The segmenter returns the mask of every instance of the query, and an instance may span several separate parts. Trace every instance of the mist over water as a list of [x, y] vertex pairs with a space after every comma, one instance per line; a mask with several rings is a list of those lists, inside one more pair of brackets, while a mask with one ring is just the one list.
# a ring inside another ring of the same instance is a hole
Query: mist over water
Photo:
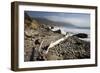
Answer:
[[66, 28], [68, 27], [62, 27], [64, 26], [60, 27], [55, 26], [53, 30], [52, 28], [53, 31], [60, 29], [62, 33], [62, 34], [66, 34], [68, 32], [69, 33], [76, 34], [80, 33], [84, 33], [88, 35], [88, 38], [81, 39], [83, 40], [90, 41], [90, 29], [86, 29], [82, 28], [84, 29], [76, 28], [68, 28], [70, 27]]

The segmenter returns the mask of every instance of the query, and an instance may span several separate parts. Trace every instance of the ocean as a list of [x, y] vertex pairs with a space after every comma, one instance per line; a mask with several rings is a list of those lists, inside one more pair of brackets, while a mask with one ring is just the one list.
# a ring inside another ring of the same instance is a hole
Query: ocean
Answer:
[[87, 34], [88, 36], [88, 38], [78, 38], [86, 41], [90, 41], [90, 29], [86, 28], [88, 29], [81, 28], [83, 29], [77, 28], [65, 27], [62, 26], [60, 27], [55, 26], [54, 29], [51, 30], [56, 31], [56, 30], [60, 29], [62, 34], [66, 35], [66, 33], [70, 33], [74, 35], [74, 34], [83, 33]]

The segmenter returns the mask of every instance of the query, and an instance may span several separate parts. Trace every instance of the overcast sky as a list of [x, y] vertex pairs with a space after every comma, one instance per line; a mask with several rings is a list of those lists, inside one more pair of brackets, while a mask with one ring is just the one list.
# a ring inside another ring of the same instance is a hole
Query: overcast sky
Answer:
[[56, 21], [57, 23], [57, 21], [61, 22], [70, 23], [77, 26], [82, 27], [90, 27], [90, 14], [80, 13], [71, 13], [57, 12], [47, 12], [33, 11], [26, 11], [24, 12], [28, 13], [28, 15], [34, 18], [35, 17], [45, 18], [52, 21]]

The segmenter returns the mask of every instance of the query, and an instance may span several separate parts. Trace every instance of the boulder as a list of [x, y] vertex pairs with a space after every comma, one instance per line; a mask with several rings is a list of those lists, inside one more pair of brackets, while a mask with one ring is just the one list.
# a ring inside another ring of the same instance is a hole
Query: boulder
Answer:
[[50, 29], [54, 29], [53, 25], [52, 27], [51, 25]]
[[39, 39], [38, 39], [36, 40], [35, 41], [35, 45], [40, 45]]
[[88, 38], [88, 35], [84, 33], [79, 33], [72, 36], [76, 36], [80, 38]]
[[55, 31], [52, 32], [57, 33], [61, 34], [61, 30], [59, 29]]

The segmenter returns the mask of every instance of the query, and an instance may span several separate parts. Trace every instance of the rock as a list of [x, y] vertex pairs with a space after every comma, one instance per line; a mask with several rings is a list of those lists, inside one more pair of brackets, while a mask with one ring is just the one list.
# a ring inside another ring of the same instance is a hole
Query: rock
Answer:
[[25, 36], [30, 37], [32, 36], [32, 32], [28, 29], [24, 31]]
[[61, 30], [60, 29], [52, 32], [57, 33], [61, 34]]
[[53, 55], [49, 54], [51, 55], [47, 55], [46, 59], [47, 57], [47, 60], [62, 60], [63, 59], [61, 54], [61, 56], [58, 56], [54, 54]]
[[84, 33], [79, 33], [72, 36], [76, 36], [80, 38], [88, 38], [88, 35]]
[[[56, 54], [62, 55], [63, 60], [72, 59], [79, 59], [90, 58], [90, 42], [84, 41], [79, 39], [75, 36], [72, 36], [68, 37], [68, 39], [65, 39], [67, 40], [61, 42], [61, 43], [58, 44], [60, 45], [57, 45], [51, 48], [50, 49], [48, 53], [50, 53], [52, 51], [57, 51], [53, 54], [58, 55]], [[73, 41], [74, 41], [74, 42], [73, 43]], [[61, 48], [60, 49], [60, 47], [61, 47]]]
[[50, 28], [48, 27], [44, 28], [48, 31], [50, 31]]
[[47, 50], [49, 46], [48, 44], [47, 46], [45, 46], [41, 49], [46, 50]]
[[39, 27], [39, 25], [37, 21], [36, 20], [32, 20], [30, 28], [33, 29], [38, 29]]
[[36, 40], [35, 41], [35, 45], [40, 45], [39, 39], [38, 39]]
[[53, 29], [55, 28], [52, 26], [48, 28]]
[[32, 52], [32, 45], [33, 47], [32, 42], [30, 38], [27, 38], [24, 42], [24, 60], [25, 62], [30, 60], [30, 59]]

